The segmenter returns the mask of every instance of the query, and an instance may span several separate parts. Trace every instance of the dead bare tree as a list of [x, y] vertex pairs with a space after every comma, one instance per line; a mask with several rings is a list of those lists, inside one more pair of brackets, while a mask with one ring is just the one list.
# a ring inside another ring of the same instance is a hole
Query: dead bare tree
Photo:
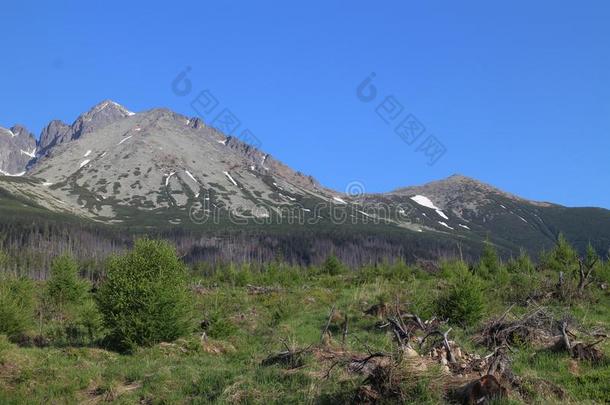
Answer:
[[563, 348], [569, 352], [571, 355], [572, 353], [572, 347], [568, 334], [568, 325], [567, 321], [563, 320], [561, 324], [561, 328], [562, 340]]
[[347, 314], [345, 314], [344, 322], [342, 328], [343, 332], [342, 333], [342, 346], [345, 347], [348, 333], [349, 323], [349, 319]]
[[593, 282], [593, 280], [590, 280], [591, 274], [592, 274], [599, 259], [599, 257], [595, 257], [590, 259], [579, 259], [578, 264], [579, 262], [579, 277], [578, 290], [581, 294], [585, 288]]
[[329, 328], [334, 314], [336, 305], [334, 303], [333, 305], [328, 316], [328, 319], [325, 326], [322, 331], [320, 339], [322, 343], [324, 341], [325, 336], [327, 336], [329, 332]]
[[580, 342], [574, 343], [569, 337], [577, 338], [574, 334], [570, 332], [568, 322], [564, 319], [561, 323], [560, 328], [561, 333], [560, 340], [555, 344], [554, 349], [561, 351], [567, 351], [574, 359], [582, 361], [599, 362], [603, 359], [604, 355], [603, 352], [595, 347], [606, 340], [607, 336], [600, 334], [596, 335], [599, 339], [592, 343], [588, 344]]

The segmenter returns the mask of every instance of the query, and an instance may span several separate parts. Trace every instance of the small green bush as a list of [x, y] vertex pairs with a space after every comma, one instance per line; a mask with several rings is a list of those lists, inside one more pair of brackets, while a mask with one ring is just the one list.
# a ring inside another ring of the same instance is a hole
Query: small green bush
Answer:
[[443, 294], [436, 300], [436, 306], [438, 314], [452, 323], [464, 326], [469, 326], [474, 324], [482, 318], [485, 308], [485, 304], [483, 294], [483, 284], [479, 278], [468, 271], [458, 271], [451, 277], [449, 285]]
[[67, 313], [65, 319], [59, 324], [52, 325], [49, 336], [52, 343], [56, 345], [87, 346], [98, 343], [102, 339], [103, 325], [101, 314], [93, 299], [87, 298], [80, 306], [71, 308]]
[[516, 259], [512, 258], [508, 261], [507, 266], [507, 270], [512, 273], [516, 273], [531, 274], [535, 272], [535, 266], [530, 257], [524, 250], [521, 250], [519, 255]]
[[496, 249], [492, 243], [487, 240], [484, 245], [484, 248], [478, 264], [476, 267], [477, 273], [482, 277], [492, 277], [499, 271], [501, 267], [501, 263]]
[[34, 285], [32, 281], [24, 278], [4, 278], [0, 280], [0, 333], [12, 337], [25, 333], [33, 325], [34, 301]]
[[544, 267], [560, 272], [564, 272], [566, 276], [576, 269], [578, 265], [578, 254], [576, 251], [568, 241], [563, 234], [559, 234], [555, 247], [550, 252], [541, 254], [540, 262]]
[[322, 267], [323, 272], [329, 275], [339, 275], [344, 271], [344, 267], [340, 260], [333, 254], [327, 258]]
[[598, 278], [603, 282], [609, 285], [610, 281], [610, 261], [606, 261], [600, 265], [600, 268], [598, 274]]
[[131, 351], [138, 346], [148, 346], [165, 341], [172, 341], [188, 333], [191, 325], [192, 299], [187, 283], [187, 275], [185, 267], [178, 257], [173, 247], [166, 242], [143, 239], [136, 241], [134, 250], [124, 255], [111, 258], [107, 266], [107, 277], [100, 289], [97, 298], [104, 322], [109, 331], [108, 341], [114, 348], [124, 351]]
[[70, 305], [78, 305], [82, 303], [87, 293], [87, 286], [85, 282], [79, 278], [78, 271], [78, 266], [75, 260], [71, 256], [65, 255], [54, 259], [51, 265], [51, 276], [47, 284], [47, 293], [51, 302], [60, 312]]

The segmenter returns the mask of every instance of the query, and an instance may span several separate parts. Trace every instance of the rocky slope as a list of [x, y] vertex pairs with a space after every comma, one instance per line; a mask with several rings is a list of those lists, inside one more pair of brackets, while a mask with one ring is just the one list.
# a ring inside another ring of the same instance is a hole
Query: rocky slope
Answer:
[[28, 163], [35, 158], [37, 151], [37, 147], [36, 140], [30, 132], [22, 126], [17, 125], [7, 129], [0, 127], [0, 175], [9, 176], [19, 176], [25, 174]]
[[552, 243], [558, 232], [565, 231], [583, 242], [592, 235], [600, 249], [610, 244], [610, 212], [602, 209], [572, 209], [553, 204], [526, 200], [464, 176], [457, 175], [421, 186], [410, 187], [383, 194], [350, 196], [323, 187], [312, 178], [295, 171], [263, 152], [234, 138], [225, 135], [196, 118], [190, 118], [163, 108], [134, 113], [112, 101], [104, 101], [79, 117], [70, 125], [57, 121], [51, 122], [42, 132], [39, 143], [22, 126], [0, 131], [0, 161], [2, 174], [24, 175], [20, 178], [0, 176], [0, 188], [52, 211], [68, 213], [104, 223], [159, 227], [208, 223], [242, 225], [268, 224], [289, 229], [297, 225], [372, 228], [436, 238], [451, 239], [460, 244], [479, 244], [488, 238], [511, 252], [523, 247], [535, 249]]

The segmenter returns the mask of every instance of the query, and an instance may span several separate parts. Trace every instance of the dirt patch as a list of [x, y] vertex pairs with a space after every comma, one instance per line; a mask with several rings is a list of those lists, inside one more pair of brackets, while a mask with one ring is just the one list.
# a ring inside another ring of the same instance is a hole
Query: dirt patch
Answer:
[[143, 386], [138, 382], [134, 382], [129, 384], [122, 384], [108, 389], [100, 387], [94, 388], [88, 391], [88, 398], [80, 403], [82, 404], [91, 405], [107, 402], [113, 402], [119, 399], [123, 395], [138, 390]]

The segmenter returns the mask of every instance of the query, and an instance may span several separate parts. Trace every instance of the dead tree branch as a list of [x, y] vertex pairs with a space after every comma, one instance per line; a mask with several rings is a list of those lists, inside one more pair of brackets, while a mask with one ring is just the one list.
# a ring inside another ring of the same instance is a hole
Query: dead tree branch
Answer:
[[325, 326], [322, 331], [320, 340], [322, 341], [320, 342], [324, 342], [324, 338], [328, 333], [329, 328], [335, 311], [335, 304], [333, 304], [333, 305], [328, 316], [328, 319]]
[[420, 343], [420, 349], [428, 337], [435, 335], [437, 335], [443, 338], [443, 345], [447, 353], [447, 359], [450, 364], [456, 364], [457, 362], [456, 358], [452, 350], [448, 340], [448, 334], [451, 332], [452, 328], [449, 328], [446, 332], [442, 332], [438, 330], [433, 331], [424, 336]]

